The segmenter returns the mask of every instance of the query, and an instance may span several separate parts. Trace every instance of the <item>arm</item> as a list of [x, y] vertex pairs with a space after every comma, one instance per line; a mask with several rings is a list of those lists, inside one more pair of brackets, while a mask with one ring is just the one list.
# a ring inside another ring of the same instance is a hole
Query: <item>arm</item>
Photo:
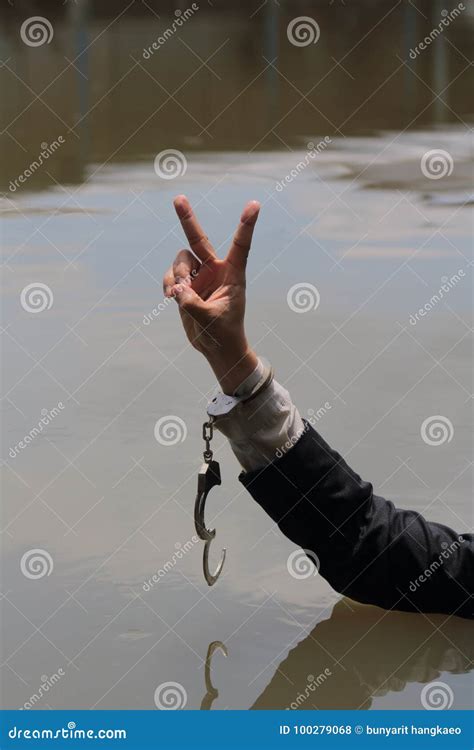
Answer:
[[[447, 527], [429, 522], [413, 511], [396, 509], [392, 503], [373, 494], [372, 485], [362, 480], [308, 423], [303, 423], [287, 392], [275, 383], [247, 404], [243, 401], [230, 416], [219, 419], [216, 425], [230, 440], [235, 453], [247, 470], [240, 475], [240, 480], [288, 538], [318, 558], [320, 574], [339, 592], [362, 602], [401, 610], [441, 612], [473, 617], [471, 589], [474, 569], [473, 535], [456, 533]], [[223, 261], [217, 258], [185, 198], [180, 196], [174, 204], [195, 256], [188, 251], [182, 251], [164, 278], [165, 292], [177, 300], [186, 332], [193, 346], [205, 355], [225, 392], [231, 393], [251, 382], [259, 365], [257, 357], [248, 346], [244, 330], [245, 292], [245, 267], [254, 226], [258, 216], [259, 205], [251, 202], [245, 209], [228, 255]], [[190, 282], [190, 274], [197, 271]]]
[[362, 480], [307, 422], [305, 430], [295, 445], [279, 458], [266, 466], [240, 475], [240, 480], [253, 497], [274, 520], [285, 535], [301, 547], [316, 554], [320, 563], [319, 572], [337, 591], [358, 601], [390, 609], [448, 613], [473, 618], [472, 584], [474, 569], [473, 535], [456, 533], [448, 527], [427, 521], [415, 511], [398, 509], [389, 501], [375, 495], [371, 484]]
[[238, 478], [285, 535], [303, 549], [316, 555], [320, 574], [339, 592], [357, 601], [391, 609], [448, 613], [468, 617], [474, 616], [471, 592], [474, 573], [473, 535], [456, 533], [448, 527], [429, 522], [414, 511], [398, 509], [389, 501], [375, 495], [371, 484], [362, 480], [307, 422], [302, 421], [287, 392], [275, 382], [269, 389], [247, 404], [243, 402], [227, 416], [217, 420], [216, 427], [228, 437], [232, 448], [244, 469]]

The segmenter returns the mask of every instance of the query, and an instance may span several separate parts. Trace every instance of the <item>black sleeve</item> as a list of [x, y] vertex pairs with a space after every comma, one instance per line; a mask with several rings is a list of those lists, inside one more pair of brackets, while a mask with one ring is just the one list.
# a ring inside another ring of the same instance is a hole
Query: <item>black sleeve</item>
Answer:
[[464, 617], [473, 617], [474, 538], [472, 534], [458, 534], [446, 526], [429, 522], [414, 511], [398, 509], [389, 501], [374, 495], [372, 485], [362, 480], [309, 424], [305, 422], [305, 430], [297, 443], [280, 458], [262, 469], [240, 474], [239, 479], [253, 497], [278, 525], [285, 535], [303, 549], [317, 557], [319, 572], [336, 591], [360, 602], [374, 604], [387, 609], [455, 614]]

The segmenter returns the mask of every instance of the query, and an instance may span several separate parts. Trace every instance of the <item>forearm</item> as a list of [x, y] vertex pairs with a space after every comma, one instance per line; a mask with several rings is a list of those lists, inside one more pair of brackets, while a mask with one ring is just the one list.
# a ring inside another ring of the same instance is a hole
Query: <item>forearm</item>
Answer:
[[240, 475], [240, 480], [254, 498], [278, 525], [284, 534], [303, 549], [314, 552], [319, 559], [321, 575], [339, 592], [359, 601], [396, 609], [446, 612], [473, 617], [468, 593], [472, 586], [474, 562], [473, 537], [467, 534], [459, 535], [447, 527], [428, 522], [414, 511], [396, 509], [391, 502], [373, 495], [372, 484], [363, 481], [308, 423], [302, 421], [287, 392], [275, 381], [269, 388], [248, 404], [242, 403], [225, 418], [217, 420], [216, 427], [229, 437], [232, 448], [246, 472]]
[[373, 495], [372, 485], [362, 480], [346, 463], [309, 425], [295, 447], [281, 458], [259, 471], [241, 474], [240, 480], [255, 499], [277, 523], [284, 534], [304, 549], [315, 552], [320, 562], [320, 574], [339, 592], [359, 601], [393, 609], [452, 613], [467, 617], [474, 616], [469, 592], [472, 588], [474, 560], [473, 537], [468, 534], [459, 535], [446, 527], [429, 522], [413, 511], [396, 509], [391, 502]]

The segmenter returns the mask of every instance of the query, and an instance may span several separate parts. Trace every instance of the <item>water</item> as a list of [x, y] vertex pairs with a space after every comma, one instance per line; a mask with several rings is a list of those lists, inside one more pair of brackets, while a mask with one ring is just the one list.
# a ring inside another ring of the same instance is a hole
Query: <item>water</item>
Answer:
[[[473, 17], [466, 12], [414, 62], [408, 52], [439, 21], [441, 5], [380, 3], [376, 10], [300, 3], [298, 13], [319, 19], [319, 44], [301, 48], [288, 44], [285, 30], [293, 14], [273, 4], [201, 9], [147, 61], [141, 54], [172, 22], [174, 8], [160, 4], [160, 20], [145, 6], [113, 4], [98, 17], [78, 2], [57, 10], [45, 2], [41, 9], [54, 26], [52, 43], [34, 49], [21, 42], [18, 30], [28, 10], [3, 7], [2, 136], [3, 353], [2, 670], [4, 707], [21, 708], [52, 675], [54, 685], [33, 700], [35, 708], [153, 708], [156, 687], [171, 680], [182, 685], [190, 708], [281, 708], [293, 704], [314, 676], [320, 683], [300, 707], [409, 708], [420, 706], [423, 683], [441, 680], [452, 690], [455, 709], [471, 703], [472, 626], [457, 618], [389, 613], [341, 600], [319, 576], [297, 581], [287, 573], [287, 558], [294, 549], [240, 487], [236, 461], [220, 435], [214, 440], [225, 484], [209, 496], [208, 516], [229, 556], [218, 585], [208, 590], [201, 575], [202, 543], [195, 543], [192, 513], [205, 404], [214, 384], [206, 363], [186, 344], [174, 305], [162, 303], [161, 276], [184, 241], [170, 202], [176, 193], [186, 192], [215, 245], [223, 252], [247, 198], [263, 202], [248, 271], [248, 332], [254, 347], [271, 361], [305, 417], [324, 406], [317, 428], [382, 495], [464, 532], [472, 526], [470, 455], [471, 208], [472, 146], [468, 135], [470, 75], [467, 64]], [[298, 315], [287, 304], [288, 289], [300, 281], [315, 284], [321, 296], [318, 309]], [[157, 152], [178, 148], [188, 161], [186, 173], [170, 181], [159, 178], [153, 167]], [[419, 161], [428, 150], [443, 149], [453, 160], [453, 173], [435, 181], [422, 174]], [[422, 421], [436, 414], [450, 420], [452, 440], [432, 447], [420, 439]], [[156, 421], [171, 414], [184, 422], [186, 438], [166, 447], [153, 437]], [[37, 281], [48, 286], [50, 308], [34, 315], [21, 306], [21, 291]], [[47, 144], [64, 138], [46, 164], [13, 191], [11, 185]], [[49, 574], [35, 580], [22, 574], [21, 559], [32, 549], [40, 549]], [[411, 319], [455, 273], [459, 277], [444, 298], [413, 324]], [[211, 679], [219, 695], [205, 691], [205, 659], [210, 643], [226, 644], [212, 656]], [[292, 176], [309, 147], [327, 138], [331, 141]], [[22, 449], [20, 442], [55, 408], [48, 425]]]

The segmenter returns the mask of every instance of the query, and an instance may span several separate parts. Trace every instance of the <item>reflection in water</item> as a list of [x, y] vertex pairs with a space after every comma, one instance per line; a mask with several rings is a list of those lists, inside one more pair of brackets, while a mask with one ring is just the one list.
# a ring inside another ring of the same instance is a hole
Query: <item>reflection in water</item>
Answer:
[[201, 703], [201, 710], [210, 710], [214, 701], [219, 695], [218, 690], [213, 685], [211, 679], [211, 661], [214, 653], [217, 649], [221, 650], [225, 657], [227, 657], [228, 653], [224, 644], [220, 641], [214, 641], [209, 644], [208, 650], [205, 663], [205, 676], [206, 694]]
[[473, 665], [474, 645], [471, 623], [460, 618], [435, 615], [428, 616], [398, 612], [390, 612], [341, 600], [334, 608], [330, 618], [318, 623], [311, 633], [293, 649], [279, 666], [269, 684], [254, 704], [252, 709], [370, 709], [374, 698], [401, 691], [411, 682], [426, 683], [437, 679], [441, 671], [458, 674], [469, 672]]

